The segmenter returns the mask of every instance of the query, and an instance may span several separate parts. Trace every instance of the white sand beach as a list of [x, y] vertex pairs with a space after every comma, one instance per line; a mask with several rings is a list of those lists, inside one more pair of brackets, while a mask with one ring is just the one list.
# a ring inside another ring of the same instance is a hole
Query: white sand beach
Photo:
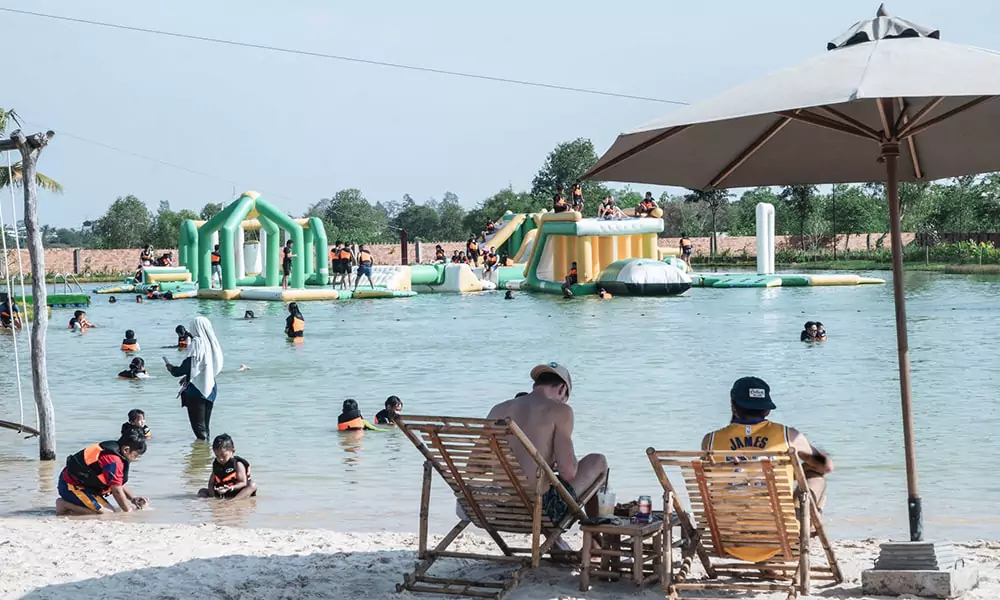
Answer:
[[[211, 525], [156, 525], [109, 521], [44, 518], [0, 519], [0, 598], [48, 599], [53, 598], [124, 598], [169, 599], [204, 598], [273, 600], [280, 599], [365, 598], [369, 600], [399, 598], [394, 587], [415, 561], [416, 535], [395, 533], [354, 534], [323, 530], [289, 530], [234, 528]], [[527, 577], [509, 597], [513, 600], [563, 600], [583, 597], [579, 590], [576, 570], [545, 565]], [[860, 571], [870, 566], [877, 553], [878, 540], [837, 542], [836, 549], [848, 582], [834, 590], [817, 588], [815, 598], [860, 598]], [[1000, 541], [961, 543], [958, 548], [968, 563], [978, 565], [983, 583], [965, 597], [969, 600], [1000, 598]], [[630, 582], [597, 584], [584, 597], [599, 600], [624, 597], [663, 598], [656, 586], [636, 595]], [[491, 542], [474, 534], [465, 536], [459, 548], [465, 551], [490, 551]], [[471, 565], [454, 560], [451, 564], [468, 577]], [[784, 593], [756, 597], [783, 600]]]

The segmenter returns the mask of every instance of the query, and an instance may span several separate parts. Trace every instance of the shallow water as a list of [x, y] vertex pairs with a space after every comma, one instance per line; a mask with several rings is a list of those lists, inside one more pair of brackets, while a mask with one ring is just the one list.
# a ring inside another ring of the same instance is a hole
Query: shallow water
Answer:
[[[0, 515], [49, 513], [55, 498], [55, 480], [65, 456], [95, 441], [115, 438], [129, 408], [144, 408], [153, 436], [148, 453], [132, 468], [132, 490], [151, 496], [155, 509], [125, 517], [160, 522], [202, 522], [271, 527], [320, 527], [343, 530], [416, 530], [422, 458], [399, 432], [336, 433], [336, 419], [343, 398], [355, 397], [370, 421], [388, 394], [401, 396], [409, 413], [484, 416], [493, 404], [530, 387], [527, 371], [537, 362], [556, 360], [568, 365], [573, 373], [577, 453], [607, 453], [619, 499], [661, 492], [643, 451], [647, 448], [696, 449], [704, 433], [728, 421], [728, 389], [735, 378], [753, 373], [769, 381], [778, 408], [771, 417], [797, 427], [833, 456], [838, 470], [830, 479], [829, 532], [839, 538], [906, 535], [906, 500], [891, 286], [722, 290], [694, 289], [681, 298], [564, 301], [555, 297], [520, 294], [511, 302], [498, 295], [423, 295], [406, 299], [302, 304], [307, 323], [306, 342], [292, 347], [283, 337], [284, 308], [275, 303], [187, 301], [107, 304], [107, 296], [96, 296], [88, 316], [100, 326], [81, 336], [63, 329], [72, 311], [55, 310], [50, 323], [48, 365], [57, 418], [59, 462], [40, 465], [36, 460], [37, 442], [0, 429]], [[996, 479], [978, 474], [979, 446], [993, 439], [1000, 423], [996, 407], [999, 278], [912, 273], [907, 277], [918, 461], [928, 537], [959, 539], [1000, 537]], [[195, 441], [176, 396], [176, 381], [163, 371], [159, 355], [180, 361], [177, 349], [159, 349], [174, 342], [173, 328], [200, 313], [212, 319], [227, 359], [212, 423], [213, 435], [227, 431], [252, 466], [260, 497], [243, 505], [192, 499], [210, 474], [211, 451]], [[19, 419], [10, 336], [0, 336], [0, 419]], [[114, 378], [130, 361], [117, 349], [125, 329], [135, 329], [153, 379], [134, 383]], [[812, 347], [796, 341], [803, 321], [817, 318], [825, 322], [831, 341]], [[453, 508], [435, 477], [437, 508], [431, 512], [434, 530], [452, 525]], [[25, 333], [20, 336], [26, 421], [34, 424]], [[253, 309], [260, 319], [244, 323], [243, 310]], [[241, 362], [253, 369], [238, 373]]]

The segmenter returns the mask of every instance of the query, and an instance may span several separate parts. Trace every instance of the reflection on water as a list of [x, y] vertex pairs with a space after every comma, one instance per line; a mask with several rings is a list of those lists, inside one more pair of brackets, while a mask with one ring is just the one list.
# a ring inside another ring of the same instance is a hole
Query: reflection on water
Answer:
[[[623, 500], [643, 493], [658, 497], [658, 486], [644, 453], [645, 448], [696, 448], [703, 434], [727, 421], [729, 387], [735, 378], [755, 373], [769, 382], [778, 408], [772, 417], [799, 428], [834, 457], [838, 471], [830, 478], [829, 529], [834, 537], [897, 536], [908, 530], [891, 285], [844, 288], [693, 290], [683, 297], [569, 301], [523, 293], [510, 303], [499, 294], [422, 296], [393, 300], [303, 303], [306, 343], [289, 346], [283, 334], [285, 309], [280, 303], [183, 301], [109, 304], [99, 295], [87, 314], [101, 326], [80, 337], [63, 329], [70, 311], [54, 310], [47, 355], [56, 414], [59, 462], [38, 464], [37, 442], [0, 430], [0, 515], [48, 513], [55, 503], [55, 481], [67, 455], [99, 440], [116, 438], [130, 408], [143, 408], [153, 435], [147, 454], [132, 468], [130, 487], [152, 498], [154, 510], [126, 518], [158, 522], [214, 522], [251, 526], [415, 531], [423, 460], [399, 431], [336, 433], [336, 418], [344, 398], [357, 398], [365, 415], [374, 415], [388, 395], [400, 395], [410, 413], [484, 416], [493, 404], [531, 387], [526, 373], [537, 362], [557, 360], [570, 366], [574, 380], [576, 453], [601, 452], [608, 456], [615, 490]], [[983, 477], [967, 457], [995, 435], [1000, 422], [995, 406], [1000, 278], [907, 274], [918, 461], [928, 537], [997, 538], [1000, 524], [993, 500], [1000, 489], [994, 478]], [[213, 415], [213, 434], [230, 433], [240, 455], [251, 461], [259, 497], [242, 503], [196, 499], [196, 491], [207, 484], [213, 458], [209, 444], [195, 442], [176, 394], [176, 381], [161, 369], [159, 355], [178, 360], [173, 329], [201, 313], [212, 319], [225, 351], [225, 366]], [[130, 361], [118, 348], [124, 329], [135, 329], [153, 379], [135, 383], [114, 378]], [[0, 420], [18, 416], [10, 336], [0, 336]], [[432, 528], [442, 530], [454, 523], [451, 494], [437, 476], [433, 482]], [[826, 325], [831, 341], [810, 347], [797, 341], [802, 322], [817, 319]], [[27, 343], [19, 344], [28, 423], [33, 425]], [[247, 308], [259, 319], [242, 320]]]

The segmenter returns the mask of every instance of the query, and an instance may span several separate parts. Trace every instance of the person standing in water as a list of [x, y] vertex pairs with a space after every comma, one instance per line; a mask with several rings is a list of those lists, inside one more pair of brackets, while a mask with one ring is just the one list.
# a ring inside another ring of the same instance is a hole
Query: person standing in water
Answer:
[[288, 289], [288, 282], [292, 266], [292, 259], [297, 256], [293, 253], [293, 240], [289, 239], [282, 249], [282, 288], [286, 290]]
[[172, 365], [167, 358], [162, 357], [166, 367], [172, 376], [182, 378], [180, 391], [181, 405], [187, 409], [191, 428], [197, 439], [207, 441], [209, 437], [211, 416], [217, 394], [216, 376], [223, 370], [223, 353], [211, 323], [207, 318], [200, 316], [195, 318], [188, 330], [192, 336], [186, 358], [179, 366]]
[[285, 333], [288, 338], [294, 341], [298, 341], [302, 340], [304, 333], [304, 318], [298, 307], [296, 302], [293, 302], [288, 305], [289, 315], [286, 319]]

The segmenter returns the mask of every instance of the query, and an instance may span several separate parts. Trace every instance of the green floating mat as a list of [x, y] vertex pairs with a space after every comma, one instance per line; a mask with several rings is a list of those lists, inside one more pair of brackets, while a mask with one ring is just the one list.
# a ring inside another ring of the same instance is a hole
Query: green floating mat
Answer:
[[373, 289], [358, 289], [352, 292], [350, 296], [356, 299], [395, 298], [417, 296], [416, 292], [409, 290], [392, 290], [381, 288]]
[[[783, 283], [782, 278], [778, 276], [749, 274], [731, 274], [729, 275], [719, 275], [710, 285], [710, 287], [716, 288], [757, 288], [780, 287]], [[706, 281], [705, 287], [709, 287], [709, 285]]]
[[[90, 296], [87, 294], [59, 294], [51, 293], [47, 295], [47, 302], [48, 306], [57, 308], [64, 307], [85, 307], [90, 305]], [[26, 296], [22, 298], [15, 298], [15, 301], [21, 303], [34, 304], [33, 296]]]

